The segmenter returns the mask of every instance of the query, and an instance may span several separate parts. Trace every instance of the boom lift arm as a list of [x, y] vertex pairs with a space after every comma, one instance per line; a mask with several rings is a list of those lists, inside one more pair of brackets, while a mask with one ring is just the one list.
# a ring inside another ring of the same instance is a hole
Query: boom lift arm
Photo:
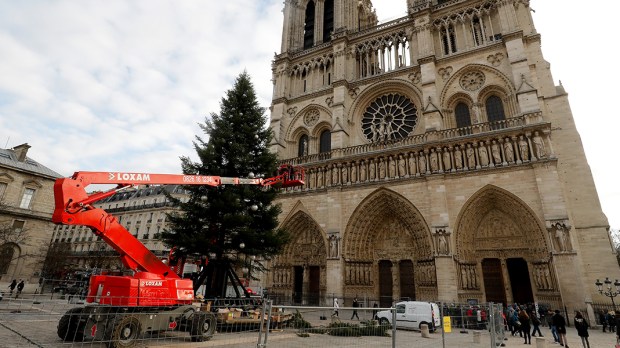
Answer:
[[[52, 221], [57, 224], [72, 225], [81, 225], [90, 227], [96, 235], [100, 237], [120, 254], [121, 260], [124, 266], [133, 270], [154, 273], [167, 278], [179, 278], [179, 276], [160, 260], [137, 239], [119, 223], [117, 219], [102, 209], [91, 206], [94, 202], [113, 195], [122, 190], [135, 185], [172, 184], [185, 185], [206, 185], [210, 186], [231, 185], [254, 185], [267, 186], [280, 185], [285, 188], [304, 185], [304, 172], [302, 168], [284, 165], [278, 169], [278, 175], [274, 177], [265, 179], [259, 178], [242, 178], [196, 175], [162, 174], [107, 172], [75, 172], [72, 177], [57, 179], [54, 186], [55, 206]], [[116, 188], [110, 190], [89, 195], [86, 191], [86, 187], [91, 184], [117, 184]]]

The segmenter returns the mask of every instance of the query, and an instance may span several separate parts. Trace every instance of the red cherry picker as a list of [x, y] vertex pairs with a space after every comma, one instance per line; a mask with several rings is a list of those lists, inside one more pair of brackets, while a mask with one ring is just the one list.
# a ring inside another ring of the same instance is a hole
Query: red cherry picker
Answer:
[[[79, 341], [90, 339], [105, 341], [112, 348], [133, 346], [143, 333], [162, 331], [188, 331], [193, 341], [209, 340], [215, 332], [216, 318], [212, 313], [199, 311], [194, 305], [194, 289], [192, 279], [183, 279], [148, 249], [111, 215], [101, 208], [97, 208], [92, 204], [134, 185], [162, 185], [166, 184], [219, 186], [224, 185], [249, 185], [287, 187], [304, 185], [304, 170], [300, 167], [281, 165], [276, 176], [269, 178], [237, 178], [197, 175], [103, 172], [76, 172], [69, 178], [58, 178], [54, 185], [55, 207], [51, 221], [57, 224], [87, 226], [99, 237], [119, 253], [122, 264], [135, 273], [131, 276], [95, 275], [91, 277], [85, 307], [73, 308], [66, 312], [59, 321], [57, 332], [60, 338], [66, 341]], [[109, 191], [87, 194], [86, 187], [92, 184], [113, 184], [117, 186]]]

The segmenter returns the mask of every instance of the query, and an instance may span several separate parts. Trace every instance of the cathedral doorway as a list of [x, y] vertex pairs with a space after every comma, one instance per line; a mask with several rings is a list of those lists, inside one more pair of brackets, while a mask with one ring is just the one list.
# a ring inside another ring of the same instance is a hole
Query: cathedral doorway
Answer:
[[528, 266], [527, 262], [522, 258], [511, 258], [506, 261], [512, 292], [514, 302], [521, 304], [529, 303], [533, 303], [534, 301]]
[[379, 263], [379, 287], [380, 307], [387, 308], [392, 306], [393, 296], [392, 261], [381, 260]]
[[507, 302], [506, 294], [504, 288], [503, 274], [502, 270], [501, 261], [498, 259], [484, 259], [482, 262], [482, 267], [484, 283], [484, 288], [487, 302], [500, 303], [506, 304]]
[[303, 295], [303, 282], [304, 270], [302, 266], [295, 266], [294, 269], [294, 285], [293, 302], [296, 304], [300, 304], [302, 303]]
[[320, 276], [321, 274], [320, 267], [316, 266], [310, 266], [309, 269], [309, 292], [307, 296], [309, 305], [319, 305], [320, 297]]
[[422, 300], [437, 300], [436, 275], [433, 247], [430, 231], [421, 214], [411, 202], [399, 194], [386, 188], [381, 188], [371, 194], [359, 204], [349, 221], [343, 242], [343, 254], [345, 270], [344, 297], [362, 296], [374, 299], [383, 307], [390, 307], [394, 302], [404, 298]]
[[508, 301], [522, 303], [534, 302], [538, 296], [548, 296], [549, 290], [553, 285], [546, 286], [542, 281], [537, 283], [537, 289], [532, 288], [533, 281], [530, 277], [530, 269], [536, 270], [536, 265], [540, 264], [538, 274], [546, 274], [545, 269], [549, 264], [550, 247], [545, 237], [546, 229], [526, 203], [508, 191], [489, 184], [472, 196], [464, 206], [457, 220], [456, 231], [456, 260], [461, 281], [459, 292], [459, 300], [465, 301], [471, 297], [482, 301], [507, 303]]
[[306, 213], [302, 211], [298, 211], [282, 225], [294, 237], [286, 246], [283, 251], [274, 261], [270, 286], [270, 291], [274, 297], [292, 301], [297, 304], [319, 304], [321, 297], [325, 296], [326, 288], [325, 270], [327, 261], [327, 243], [325, 235], [319, 225]]
[[400, 293], [401, 299], [412, 300], [410, 301], [416, 300], [415, 286], [414, 277], [414, 271], [413, 262], [410, 260], [404, 260], [399, 263], [400, 287]]

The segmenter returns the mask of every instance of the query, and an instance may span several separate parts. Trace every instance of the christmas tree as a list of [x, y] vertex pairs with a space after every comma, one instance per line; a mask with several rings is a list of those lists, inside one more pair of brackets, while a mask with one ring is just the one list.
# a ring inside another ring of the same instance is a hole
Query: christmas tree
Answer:
[[[168, 217], [168, 228], [160, 235], [166, 244], [175, 248], [176, 254], [181, 257], [196, 255], [208, 257], [209, 266], [218, 266], [208, 271], [204, 268], [195, 287], [207, 282], [207, 287], [213, 296], [222, 296], [226, 286], [226, 275], [222, 273], [224, 268], [229, 268], [253, 260], [252, 270], [264, 270], [261, 260], [268, 259], [279, 253], [290, 238], [285, 231], [277, 228], [278, 222], [277, 217], [281, 211], [280, 207], [272, 203], [277, 193], [275, 189], [252, 185], [227, 185], [218, 187], [200, 186], [187, 186], [189, 201], [172, 200], [179, 210]], [[213, 113], [199, 126], [207, 136], [207, 142], [197, 135], [193, 145], [200, 161], [194, 162], [188, 157], [181, 157], [182, 169], [185, 174], [231, 177], [271, 176], [277, 170], [277, 158], [267, 148], [273, 136], [270, 128], [266, 126], [265, 109], [259, 106], [249, 75], [245, 71], [236, 80], [234, 85], [221, 100], [219, 114]]]

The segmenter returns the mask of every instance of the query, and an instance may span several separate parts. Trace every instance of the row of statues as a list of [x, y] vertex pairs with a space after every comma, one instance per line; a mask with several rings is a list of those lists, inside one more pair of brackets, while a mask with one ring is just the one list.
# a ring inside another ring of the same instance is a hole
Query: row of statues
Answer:
[[372, 263], [350, 262], [346, 264], [345, 273], [345, 284], [350, 285], [372, 285], [371, 274]]
[[477, 271], [477, 264], [460, 264], [461, 280], [461, 288], [467, 290], [475, 290], [480, 289], [480, 285], [478, 280]]
[[538, 290], [553, 290], [553, 283], [551, 277], [549, 269], [548, 264], [539, 264], [534, 266], [533, 273], [535, 284]]
[[403, 153], [342, 163], [334, 163], [323, 167], [307, 168], [306, 173], [306, 186], [311, 189], [362, 182], [429, 175], [431, 174], [474, 170], [482, 168], [514, 165], [547, 158], [547, 153], [544, 140], [538, 132], [534, 132], [531, 138], [524, 135], [456, 145], [452, 146], [434, 147], [414, 152]]

